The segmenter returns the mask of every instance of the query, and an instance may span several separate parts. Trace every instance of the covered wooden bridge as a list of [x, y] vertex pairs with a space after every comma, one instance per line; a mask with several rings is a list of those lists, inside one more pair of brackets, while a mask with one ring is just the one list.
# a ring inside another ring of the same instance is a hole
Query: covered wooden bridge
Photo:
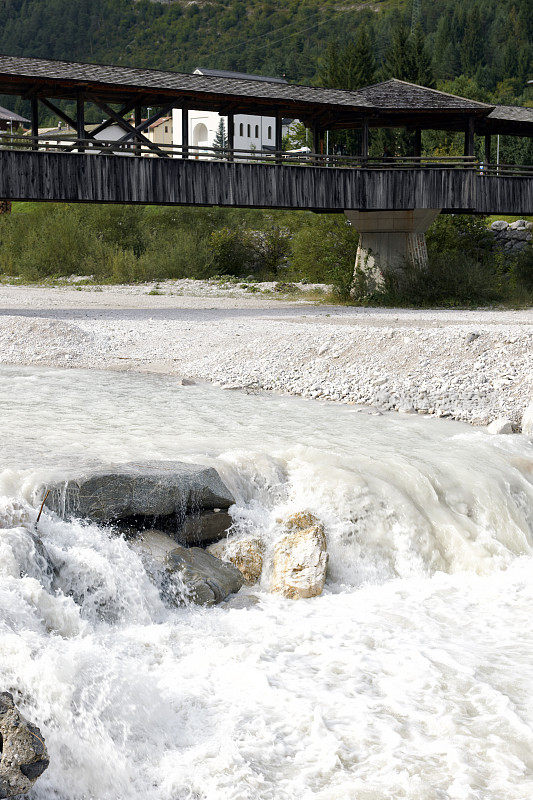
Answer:
[[[454, 212], [520, 214], [533, 213], [533, 168], [493, 164], [492, 136], [498, 135], [533, 136], [533, 109], [488, 105], [394, 79], [353, 92], [235, 78], [0, 56], [0, 94], [17, 95], [29, 100], [31, 127], [29, 136], [0, 136], [0, 197], [15, 200], [176, 204], [308, 209], [325, 212], [344, 211], [362, 234], [363, 256], [365, 235], [374, 256], [389, 263], [405, 255], [424, 258], [423, 231], [440, 210]], [[276, 139], [274, 151], [242, 151], [234, 147], [236, 113], [276, 117]], [[215, 111], [227, 118], [228, 146], [222, 151], [193, 147], [189, 141], [189, 109]], [[406, 128], [414, 132], [411, 156], [369, 158], [369, 130], [383, 128]], [[423, 130], [460, 131], [464, 137], [463, 156], [433, 159], [422, 152]], [[312, 130], [313, 152], [299, 155], [282, 152], [281, 118], [297, 118]], [[182, 109], [180, 146], [155, 144], [145, 135], [151, 125], [174, 109]], [[325, 131], [360, 129], [361, 151], [357, 156], [339, 156], [324, 152]], [[39, 140], [39, 104], [75, 130], [75, 135], [52, 143]], [[89, 104], [105, 117], [101, 123], [88, 131], [85, 112]], [[474, 154], [475, 135], [485, 137], [484, 162], [477, 161]], [[112, 141], [105, 139], [105, 131], [118, 124], [124, 135]], [[142, 110], [149, 107], [153, 112], [144, 120]]]

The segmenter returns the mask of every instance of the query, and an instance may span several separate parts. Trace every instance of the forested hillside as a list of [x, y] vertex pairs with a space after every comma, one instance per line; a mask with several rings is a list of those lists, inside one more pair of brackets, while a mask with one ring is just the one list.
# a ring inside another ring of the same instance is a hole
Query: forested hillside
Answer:
[[[412, 27], [412, 1], [386, 0], [359, 3], [352, 0], [236, 0], [212, 0], [161, 2], [126, 0], [2, 0], [0, 8], [0, 51], [7, 54], [113, 63], [189, 71], [199, 65], [287, 76], [293, 82], [321, 82], [321, 60], [329, 42], [341, 48], [355, 41], [363, 26], [368, 34], [377, 77], [388, 72], [394, 65], [387, 62], [394, 34], [402, 23]], [[462, 75], [474, 83], [479, 92], [495, 92], [519, 98], [531, 73], [533, 17], [528, 0], [413, 0], [436, 82], [448, 81]]]

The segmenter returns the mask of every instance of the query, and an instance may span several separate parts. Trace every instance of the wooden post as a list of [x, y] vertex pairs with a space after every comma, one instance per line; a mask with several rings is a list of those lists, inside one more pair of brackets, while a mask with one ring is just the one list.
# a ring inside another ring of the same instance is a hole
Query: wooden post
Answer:
[[[142, 107], [140, 104], [136, 104], [134, 108], [134, 127], [137, 128], [142, 124]], [[135, 141], [134, 146], [134, 154], [137, 156], [141, 156], [142, 152], [142, 146], [139, 141]]]
[[235, 122], [233, 113], [228, 113], [228, 147], [229, 153], [228, 158], [229, 162], [234, 160], [235, 138]]
[[[79, 142], [85, 139], [85, 128], [84, 105], [84, 97], [79, 93], [76, 99], [76, 136]], [[78, 144], [78, 152], [82, 153], [86, 150], [82, 144]]]
[[485, 148], [484, 146], [485, 153], [484, 157], [485, 161], [485, 171], [491, 162], [491, 134], [486, 134], [484, 138], [484, 142]]
[[32, 146], [32, 150], [38, 150], [38, 99], [34, 96], [31, 100], [31, 126]]
[[[182, 106], [181, 125], [182, 156], [183, 159], [189, 159], [189, 110], [187, 106]], [[228, 120], [228, 127], [229, 125], [229, 118]]]
[[421, 137], [421, 128], [415, 128], [414, 135], [414, 156], [420, 160], [422, 148]]
[[283, 148], [282, 137], [282, 115], [278, 112], [276, 112], [275, 119], [275, 143], [276, 159], [276, 163], [282, 163], [282, 158], [281, 153]]
[[474, 118], [469, 116], [467, 126], [465, 131], [465, 135], [464, 156], [474, 156]]
[[[320, 153], [321, 129], [318, 124], [313, 124], [313, 153], [316, 155]], [[320, 159], [315, 159], [316, 164], [320, 163]]]
[[368, 158], [369, 150], [369, 128], [368, 121], [366, 118], [363, 122], [362, 129], [361, 152], [361, 157], [365, 162]]

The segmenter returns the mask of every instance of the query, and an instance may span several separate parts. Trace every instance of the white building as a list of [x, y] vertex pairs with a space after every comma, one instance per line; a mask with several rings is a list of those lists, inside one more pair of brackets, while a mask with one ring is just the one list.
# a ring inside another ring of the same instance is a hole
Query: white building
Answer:
[[[275, 150], [276, 142], [276, 118], [256, 115], [235, 114], [234, 119], [234, 149], [251, 150]], [[209, 148], [213, 147], [220, 123], [221, 116], [216, 112], [189, 110], [189, 145], [192, 147]], [[193, 74], [200, 75], [279, 83], [287, 83], [286, 79], [260, 76], [234, 72], [197, 68]], [[182, 114], [181, 109], [173, 109], [173, 139], [175, 145], [182, 146]], [[225, 125], [226, 136], [228, 129], [227, 118], [223, 117]], [[197, 155], [193, 149], [191, 157]]]

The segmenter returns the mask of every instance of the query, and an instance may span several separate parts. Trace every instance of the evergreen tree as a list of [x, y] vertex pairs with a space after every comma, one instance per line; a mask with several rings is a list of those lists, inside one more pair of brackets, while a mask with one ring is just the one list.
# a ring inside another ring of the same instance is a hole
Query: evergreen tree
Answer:
[[484, 34], [482, 26], [481, 16], [477, 7], [475, 7], [467, 14], [461, 48], [461, 60], [462, 68], [465, 74], [470, 75], [474, 74], [478, 67], [483, 64], [484, 49], [483, 40]]
[[372, 42], [367, 26], [363, 23], [358, 30], [355, 40], [349, 42], [345, 47], [341, 48], [334, 42], [329, 42], [321, 69], [321, 81], [327, 88], [339, 88], [350, 91], [354, 91], [373, 82], [375, 69]]
[[214, 139], [213, 148], [217, 153], [221, 153], [228, 149], [228, 139], [226, 133], [225, 123], [224, 118], [221, 117], [219, 121], [217, 132]]
[[405, 25], [401, 24], [394, 31], [390, 48], [385, 64], [386, 77], [399, 79], [411, 82], [416, 82], [418, 75], [412, 38], [409, 30]]
[[435, 86], [435, 80], [433, 71], [431, 58], [426, 46], [426, 39], [420, 24], [416, 26], [412, 37], [413, 59], [416, 66], [417, 76], [415, 82], [421, 85], [431, 88]]
[[375, 76], [375, 65], [373, 45], [369, 30], [367, 26], [364, 24], [359, 28], [355, 42], [355, 56], [352, 67], [352, 82], [354, 90], [372, 84]]

